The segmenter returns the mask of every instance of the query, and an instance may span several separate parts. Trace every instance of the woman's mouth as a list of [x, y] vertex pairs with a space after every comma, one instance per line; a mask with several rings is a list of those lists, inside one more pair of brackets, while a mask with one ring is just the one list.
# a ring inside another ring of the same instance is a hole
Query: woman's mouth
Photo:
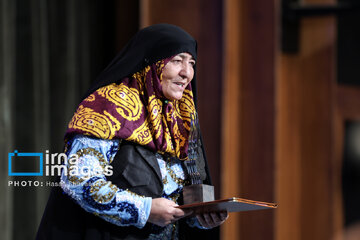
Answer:
[[173, 83], [179, 86], [184, 87], [185, 85], [185, 83], [177, 82]]

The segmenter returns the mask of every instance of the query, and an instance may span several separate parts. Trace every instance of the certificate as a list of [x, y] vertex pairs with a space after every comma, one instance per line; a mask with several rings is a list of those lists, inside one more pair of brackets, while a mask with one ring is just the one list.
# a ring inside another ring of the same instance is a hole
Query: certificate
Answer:
[[178, 206], [178, 208], [185, 210], [193, 210], [192, 216], [199, 214], [210, 212], [219, 212], [223, 211], [234, 212], [248, 211], [268, 209], [272, 209], [277, 208], [277, 204], [257, 201], [240, 198], [234, 197], [233, 198], [204, 202], [195, 203]]

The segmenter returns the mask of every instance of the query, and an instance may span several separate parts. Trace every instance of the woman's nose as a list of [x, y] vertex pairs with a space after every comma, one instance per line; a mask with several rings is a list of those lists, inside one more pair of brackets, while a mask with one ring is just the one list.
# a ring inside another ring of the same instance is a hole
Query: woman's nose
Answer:
[[182, 68], [180, 72], [181, 77], [186, 78], [187, 78], [188, 81], [191, 81], [193, 77], [193, 66], [189, 63], [184, 62], [186, 63], [182, 64]]

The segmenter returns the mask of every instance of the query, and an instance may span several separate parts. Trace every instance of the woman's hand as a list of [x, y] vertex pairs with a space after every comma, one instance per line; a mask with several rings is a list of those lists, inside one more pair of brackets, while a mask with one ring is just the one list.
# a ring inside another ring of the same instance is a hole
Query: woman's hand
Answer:
[[212, 213], [206, 213], [199, 215], [201, 214], [196, 215], [197, 218], [199, 222], [203, 227], [208, 228], [213, 228], [218, 226], [225, 222], [228, 217], [228, 212], [216, 212]]
[[181, 209], [175, 207], [179, 206], [178, 205], [172, 201], [164, 198], [154, 198], [156, 199], [152, 199], [151, 209], [148, 221], [149, 222], [160, 226], [163, 227], [178, 220], [191, 214], [193, 212], [186, 212]]

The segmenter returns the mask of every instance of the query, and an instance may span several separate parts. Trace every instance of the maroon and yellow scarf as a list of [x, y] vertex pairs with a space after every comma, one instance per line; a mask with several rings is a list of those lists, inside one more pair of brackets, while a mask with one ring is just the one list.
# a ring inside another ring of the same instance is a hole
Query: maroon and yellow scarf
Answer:
[[145, 69], [132, 75], [132, 77], [126, 78], [118, 84], [114, 83], [100, 88], [91, 94], [81, 102], [68, 126], [66, 136], [77, 134], [82, 134], [103, 139], [123, 139], [143, 145], [155, 151], [162, 153], [168, 153], [182, 160], [187, 160], [188, 142], [191, 121], [196, 114], [191, 87], [190, 83], [185, 90], [182, 99], [177, 101], [167, 101], [163, 95], [161, 87], [162, 73], [165, 65], [172, 58], [168, 58], [146, 67]]

